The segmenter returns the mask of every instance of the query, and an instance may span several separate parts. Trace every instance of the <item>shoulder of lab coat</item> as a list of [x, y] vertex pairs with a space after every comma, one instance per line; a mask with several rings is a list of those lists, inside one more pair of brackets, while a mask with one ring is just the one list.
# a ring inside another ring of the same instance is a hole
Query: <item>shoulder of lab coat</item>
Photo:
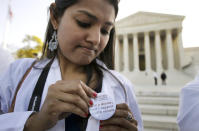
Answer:
[[187, 130], [194, 131], [198, 131], [199, 127], [198, 120], [199, 122], [199, 73], [198, 76], [194, 79], [196, 80], [191, 81], [190, 83], [186, 84], [184, 88], [182, 88], [180, 95], [180, 104], [179, 111], [177, 119], [178, 124], [180, 131], [189, 131]]
[[19, 82], [23, 76], [26, 71], [30, 66], [34, 60], [35, 59], [27, 58], [23, 58], [25, 59], [21, 59], [14, 61], [16, 62], [11, 63], [8, 69], [1, 75], [0, 80], [1, 85], [0, 86], [0, 93], [1, 103], [1, 107], [4, 112], [7, 112], [12, 102], [13, 97], [16, 90], [16, 88]]
[[28, 118], [32, 113], [31, 111], [21, 112], [17, 112], [7, 113], [11, 104], [18, 84], [25, 72], [30, 66], [34, 60], [35, 59], [26, 58], [24, 59], [16, 60], [15, 62], [11, 63], [8, 69], [1, 75], [0, 80], [0, 98], [1, 110], [6, 114], [1, 114], [0, 117], [0, 131], [11, 131], [9, 130], [16, 131], [23, 131], [24, 126], [26, 121]]

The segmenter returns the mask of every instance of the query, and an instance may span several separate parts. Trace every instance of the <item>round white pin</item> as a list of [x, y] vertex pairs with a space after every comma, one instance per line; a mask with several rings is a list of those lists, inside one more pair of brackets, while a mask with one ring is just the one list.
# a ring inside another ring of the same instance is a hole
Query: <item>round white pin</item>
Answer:
[[91, 99], [93, 102], [93, 106], [89, 108], [89, 109], [91, 116], [92, 116], [96, 119], [99, 120], [104, 120], [108, 119], [113, 116], [113, 113], [114, 115], [116, 109], [116, 105], [114, 101], [111, 97], [104, 93], [98, 93], [96, 98], [94, 100], [93, 98]]

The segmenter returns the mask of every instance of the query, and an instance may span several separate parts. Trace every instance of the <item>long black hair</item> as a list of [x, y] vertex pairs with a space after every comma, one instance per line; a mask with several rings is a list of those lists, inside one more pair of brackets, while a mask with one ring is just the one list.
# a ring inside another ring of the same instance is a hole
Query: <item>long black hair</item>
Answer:
[[[105, 48], [99, 55], [97, 58], [103, 62], [104, 62], [106, 66], [110, 69], [114, 69], [114, 59], [115, 37], [115, 28], [113, 28], [110, 32], [109, 40]], [[50, 6], [49, 9], [57, 20], [60, 19], [63, 15], [66, 9], [71, 6], [77, 3], [80, 0], [55, 0], [55, 2], [56, 6]], [[42, 57], [41, 58], [47, 57], [48, 58], [54, 58], [57, 54], [58, 50], [50, 51], [48, 48], [48, 43], [50, 40], [53, 34], [54, 30], [53, 26], [50, 19], [49, 20], [46, 31], [45, 39], [42, 53]], [[113, 6], [115, 10], [115, 17], [117, 16], [118, 10], [118, 0], [106, 0]], [[96, 58], [92, 63], [93, 64], [96, 66], [97, 66], [96, 62]]]

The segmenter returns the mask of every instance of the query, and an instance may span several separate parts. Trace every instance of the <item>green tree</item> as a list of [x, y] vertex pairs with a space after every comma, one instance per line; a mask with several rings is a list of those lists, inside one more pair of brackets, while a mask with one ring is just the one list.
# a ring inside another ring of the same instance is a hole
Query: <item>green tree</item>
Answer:
[[33, 36], [29, 35], [26, 35], [26, 36], [23, 40], [22, 42], [27, 44], [22, 48], [20, 48], [20, 49], [16, 51], [16, 58], [31, 58], [40, 57], [42, 53], [43, 42], [42, 42], [40, 38], [34, 35]]

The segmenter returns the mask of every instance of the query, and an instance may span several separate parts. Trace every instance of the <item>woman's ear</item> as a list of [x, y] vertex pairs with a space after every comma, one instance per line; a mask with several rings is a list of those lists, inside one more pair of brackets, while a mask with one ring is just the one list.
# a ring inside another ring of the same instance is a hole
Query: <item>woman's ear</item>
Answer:
[[50, 6], [50, 20], [53, 26], [54, 30], [57, 30], [58, 26], [58, 17], [56, 15], [55, 10], [56, 4], [54, 3], [53, 2]]

